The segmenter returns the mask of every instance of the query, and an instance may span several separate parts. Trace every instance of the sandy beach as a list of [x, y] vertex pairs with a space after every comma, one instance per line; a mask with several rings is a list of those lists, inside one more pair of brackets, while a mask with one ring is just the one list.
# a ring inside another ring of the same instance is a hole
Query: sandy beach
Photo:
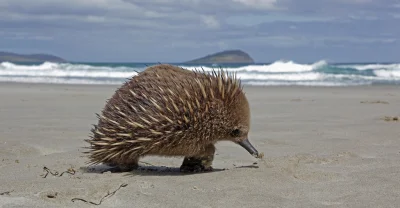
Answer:
[[[319, 207], [346, 207], [357, 208], [400, 207], [400, 121], [389, 121], [382, 118], [386, 116], [400, 116], [400, 86], [322, 87], [244, 87], [251, 106], [252, 120], [250, 139], [254, 146], [265, 155], [263, 162], [255, 159], [239, 146], [231, 143], [218, 143], [214, 164], [215, 172], [196, 174], [183, 174], [178, 171], [183, 158], [170, 158], [148, 157], [141, 160], [142, 169], [128, 173], [101, 172], [102, 166], [94, 170], [86, 168], [86, 159], [81, 152], [85, 151], [82, 147], [87, 145], [82, 141], [89, 136], [91, 125], [96, 123], [96, 115], [118, 86], [88, 85], [63, 85], [0, 83], [0, 207], [200, 207]], [[103, 196], [118, 189], [122, 184], [126, 184], [111, 196], [104, 199], [99, 206], [72, 199], [78, 197], [98, 204]], [[57, 171], [58, 175], [44, 174]]]

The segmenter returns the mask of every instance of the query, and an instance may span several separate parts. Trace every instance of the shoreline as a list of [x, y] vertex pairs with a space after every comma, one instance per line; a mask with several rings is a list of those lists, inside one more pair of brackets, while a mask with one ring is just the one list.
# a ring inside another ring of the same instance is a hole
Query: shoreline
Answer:
[[[383, 88], [400, 88], [400, 84], [387, 84], [385, 83], [381, 84], [359, 85], [333, 85], [335, 86], [329, 85], [295, 85], [297, 84], [289, 85], [251, 85], [243, 83], [244, 88], [300, 88], [355, 88], [353, 89], [360, 88], [376, 88], [374, 87]], [[31, 82], [21, 82], [5, 81], [1, 81], [0, 86], [3, 85], [13, 85], [17, 86], [19, 85], [24, 86], [22, 85], [43, 86], [56, 86], [65, 87], [69, 86], [74, 87], [113, 87], [115, 88], [120, 86], [124, 83], [118, 84], [103, 84], [105, 83], [95, 84], [92, 83], [90, 84], [64, 83], [53, 83]]]

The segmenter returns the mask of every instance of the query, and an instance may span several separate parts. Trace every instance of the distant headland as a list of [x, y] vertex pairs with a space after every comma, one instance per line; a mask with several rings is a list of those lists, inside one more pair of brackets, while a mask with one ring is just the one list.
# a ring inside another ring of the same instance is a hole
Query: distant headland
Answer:
[[232, 63], [245, 64], [254, 64], [254, 60], [245, 52], [240, 50], [224, 50], [226, 51], [219, 52], [196, 59], [189, 61], [183, 63], [188, 64], [228, 64]]
[[28, 55], [14, 53], [6, 52], [0, 52], [0, 62], [44, 62], [48, 61], [49, 62], [65, 62], [67, 61], [59, 57], [53, 55], [43, 54], [26, 54]]
[[[182, 63], [186, 64], [254, 64], [254, 60], [250, 56], [250, 55], [245, 52], [241, 50], [226, 50], [188, 61]], [[68, 61], [60, 57], [53, 55], [36, 53], [38, 54], [21, 54], [9, 52], [0, 51], [0, 63], [3, 62], [29, 63], [38, 62], [47, 62], [64, 63]]]

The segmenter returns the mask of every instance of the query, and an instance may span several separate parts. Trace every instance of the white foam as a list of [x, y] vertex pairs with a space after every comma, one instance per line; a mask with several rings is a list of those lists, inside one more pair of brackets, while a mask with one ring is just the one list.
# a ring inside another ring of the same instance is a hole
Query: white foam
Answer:
[[0, 64], [0, 70], [11, 70], [15, 71], [22, 70], [20, 71], [28, 70], [32, 70], [39, 71], [43, 70], [47, 71], [59, 69], [60, 70], [65, 70], [69, 71], [78, 70], [80, 71], [85, 70], [92, 71], [96, 70], [105, 71], [128, 71], [137, 70], [139, 68], [124, 67], [119, 66], [119, 67], [97, 66], [82, 64], [64, 63], [60, 63], [44, 62], [43, 64], [37, 65], [19, 65], [8, 62], [3, 62], [1, 63]]
[[262, 82], [258, 82], [250, 81], [252, 82], [248, 82], [245, 84], [256, 86], [328, 86], [326, 87], [335, 86], [352, 86], [363, 85], [367, 85], [371, 84], [370, 82], [356, 83], [347, 83], [335, 82], [319, 81], [315, 81], [297, 82], [299, 81], [293, 82], [274, 81]]
[[56, 70], [47, 71], [29, 70], [6, 71], [4, 71], [0, 70], [0, 76], [30, 76], [35, 77], [39, 76], [54, 77], [82, 77], [103, 78], [127, 78], [133, 76], [137, 74], [136, 72], [125, 72], [99, 71], [68, 71], [56, 69]]
[[386, 78], [382, 77], [366, 76], [350, 74], [323, 74], [323, 78], [328, 80], [329, 79], [346, 80], [387, 80]]
[[[241, 79], [244, 84], [267, 85], [306, 85], [333, 86], [367, 84], [377, 81], [400, 81], [400, 64], [383, 64], [329, 66], [329, 72], [324, 73], [324, 67], [328, 64], [324, 61], [319, 61], [312, 64], [299, 64], [292, 61], [277, 61], [273, 63], [265, 65], [251, 65], [240, 67], [223, 68], [231, 72], [237, 72], [237, 76]], [[37, 65], [21, 65], [8, 62], [0, 63], [0, 81], [5, 82], [46, 83], [75, 84], [120, 84], [127, 79], [138, 74], [134, 71], [142, 71], [146, 67], [110, 66], [101, 66], [84, 64], [64, 63], [55, 63], [47, 62]], [[347, 67], [360, 70], [372, 69], [374, 74], [356, 73], [353, 72], [340, 74], [332, 74], [333, 67]], [[182, 66], [190, 70], [200, 69], [201, 66], [197, 67], [190, 67]], [[202, 67], [206, 71], [212, 71], [211, 67]]]
[[276, 80], [283, 81], [322, 81], [327, 80], [325, 81], [334, 80], [356, 80], [360, 81], [367, 80], [387, 80], [386, 77], [381, 77], [367, 76], [347, 74], [328, 74], [313, 72], [309, 72], [305, 73], [297, 73], [275, 74], [254, 74], [238, 73], [237, 75], [240, 79], [245, 80], [260, 80], [271, 81], [269, 80], [276, 81]]
[[21, 77], [0, 77], [0, 82], [7, 82], [28, 83], [38, 83], [47, 84], [45, 83], [54, 84], [72, 84], [103, 85], [119, 85], [123, 83], [122, 81], [99, 80], [78, 79], [72, 79], [56, 78], [36, 77], [31, 77], [27, 78]]
[[0, 65], [0, 69], [7, 70], [14, 70], [12, 71], [20, 70], [50, 70], [55, 69], [59, 66], [58, 65], [57, 63], [45, 62], [43, 64], [39, 65], [18, 65], [8, 62], [2, 62]]
[[279, 74], [253, 74], [239, 73], [238, 72], [237, 77], [243, 80], [274, 80], [297, 81], [314, 80], [318, 80], [323, 79], [323, 75], [319, 73], [299, 73]]
[[400, 64], [396, 63], [397, 64], [376, 64], [358, 65], [340, 65], [337, 67], [344, 68], [353, 68], [359, 70], [400, 70]]
[[395, 71], [379, 70], [375, 70], [374, 73], [376, 76], [384, 78], [388, 78], [396, 80], [400, 80], [400, 70]]
[[[234, 68], [227, 68], [226, 70], [233, 72], [257, 72], [274, 73], [295, 72], [305, 72], [314, 70], [324, 66], [328, 63], [322, 60], [317, 62], [313, 64], [299, 64], [292, 61], [277, 61], [271, 64], [267, 65], [252, 65]], [[210, 71], [214, 69], [210, 67], [204, 67], [198, 66], [196, 67], [184, 67], [190, 70], [201, 69], [201, 68], [205, 70], [206, 71]]]
[[39, 77], [43, 76], [48, 77], [80, 77], [103, 78], [126, 78], [131, 77], [137, 74], [137, 73], [133, 71], [136, 68], [122, 67], [116, 67], [94, 66], [79, 64], [62, 64], [52, 63], [46, 62], [40, 65], [34, 65], [30, 66], [26, 65], [18, 65], [7, 62], [0, 63], [0, 76], [24, 76]]

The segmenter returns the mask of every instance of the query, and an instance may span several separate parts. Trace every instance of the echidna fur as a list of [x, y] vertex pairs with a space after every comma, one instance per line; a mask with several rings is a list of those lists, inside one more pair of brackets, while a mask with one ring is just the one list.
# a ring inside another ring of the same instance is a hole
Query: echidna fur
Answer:
[[258, 153], [248, 140], [248, 133], [250, 129], [250, 109], [240, 81], [235, 74], [230, 74], [221, 69], [208, 72], [197, 70], [192, 71], [168, 64], [161, 64], [152, 66], [132, 77], [121, 86], [106, 103], [104, 108], [98, 118], [98, 124], [91, 129], [91, 139], [84, 140], [91, 144], [86, 153], [89, 159], [89, 164], [97, 164], [101, 163], [118, 167], [122, 170], [131, 170], [137, 168], [139, 159], [147, 155], [168, 156], [183, 156], [184, 160], [181, 166], [181, 171], [191, 171], [212, 170], [212, 163], [215, 150], [215, 142], [226, 140], [239, 144], [251, 154], [257, 157]]

